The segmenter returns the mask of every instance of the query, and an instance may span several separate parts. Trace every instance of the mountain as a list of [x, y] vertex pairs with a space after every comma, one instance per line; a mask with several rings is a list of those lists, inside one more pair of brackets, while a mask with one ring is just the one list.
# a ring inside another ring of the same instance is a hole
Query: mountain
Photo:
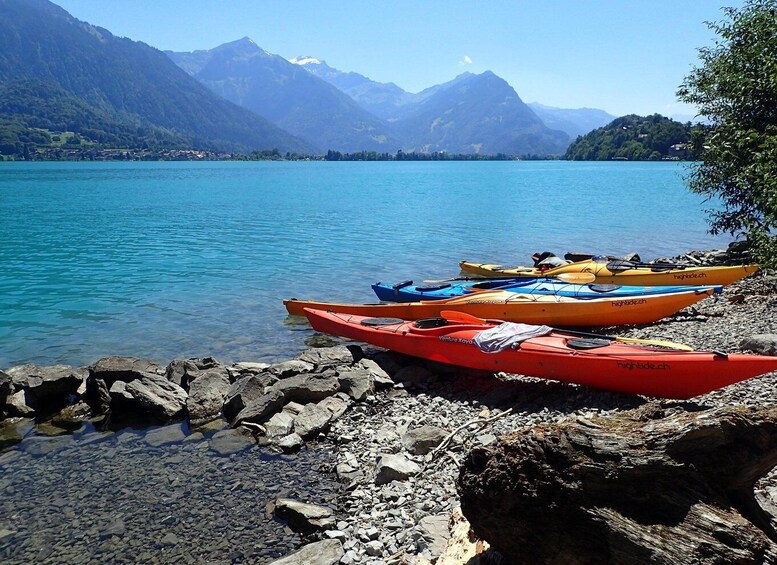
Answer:
[[589, 108], [569, 109], [564, 109], [547, 106], [537, 103], [529, 103], [528, 105], [549, 128], [564, 131], [572, 139], [606, 125], [617, 117], [602, 110]]
[[166, 52], [172, 61], [215, 93], [262, 116], [287, 131], [309, 140], [319, 148], [346, 151], [371, 150], [385, 152], [396, 152], [401, 144], [392, 136], [389, 126], [382, 120], [362, 108], [350, 97], [334, 86], [281, 57], [265, 51], [247, 37], [209, 50], [188, 53]]
[[570, 160], [633, 160], [692, 159], [696, 157], [692, 150], [695, 129], [699, 129], [698, 135], [703, 135], [703, 126], [693, 126], [689, 123], [684, 124], [658, 114], [646, 116], [629, 115], [616, 119], [607, 125], [578, 138], [570, 145], [564, 158]]
[[409, 93], [392, 83], [382, 83], [376, 82], [358, 73], [352, 72], [344, 72], [331, 67], [324, 61], [308, 56], [302, 56], [293, 58], [290, 62], [303, 68], [315, 76], [329, 83], [350, 97], [365, 110], [387, 121], [395, 121], [401, 114], [401, 109], [407, 105], [417, 100], [417, 95]]
[[438, 85], [421, 93], [424, 97], [420, 102], [405, 107], [403, 118], [394, 123], [397, 130], [406, 140], [409, 149], [417, 151], [445, 151], [451, 153], [468, 153], [521, 155], [534, 154], [563, 154], [570, 141], [565, 132], [549, 129], [520, 98], [513, 88], [505, 81], [490, 71], [477, 75], [466, 73], [443, 85]]
[[315, 148], [256, 115], [215, 95], [175, 65], [164, 53], [143, 43], [113, 36], [109, 31], [80, 21], [47, 0], [0, 0], [0, 83], [7, 92], [38, 91], [37, 95], [28, 100], [22, 96], [15, 97], [13, 105], [5, 104], [0, 115], [0, 122], [28, 125], [28, 118], [32, 117], [53, 122], [61, 120], [62, 103], [70, 109], [70, 130], [87, 135], [85, 130], [108, 132], [113, 131], [122, 138], [138, 128], [170, 143], [180, 143], [189, 147], [226, 150], [277, 149], [302, 153], [313, 152]]

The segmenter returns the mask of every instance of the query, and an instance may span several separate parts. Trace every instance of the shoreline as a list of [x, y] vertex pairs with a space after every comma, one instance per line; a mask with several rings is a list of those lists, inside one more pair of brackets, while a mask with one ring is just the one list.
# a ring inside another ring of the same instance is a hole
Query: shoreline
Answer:
[[[434, 559], [442, 552], [448, 533], [448, 521], [458, 504], [456, 482], [460, 458], [473, 446], [486, 446], [507, 432], [570, 418], [612, 415], [648, 404], [649, 399], [543, 380], [499, 374], [491, 375], [416, 360], [364, 347], [365, 358], [377, 363], [370, 365], [376, 389], [355, 390], [360, 380], [353, 376], [352, 394], [339, 393], [341, 415], [311, 435], [307, 444], [300, 444], [304, 451], [320, 447], [332, 454], [334, 468], [323, 475], [338, 479], [342, 485], [333, 505], [334, 521], [321, 531], [304, 536], [304, 540], [329, 539], [340, 542], [344, 554], [339, 563], [424, 563], [423, 559]], [[650, 326], [606, 330], [623, 336], [680, 341], [700, 349], [740, 350], [741, 340], [754, 334], [777, 334], [777, 323], [772, 314], [777, 303], [774, 279], [770, 275], [758, 274], [725, 288], [723, 293]], [[688, 410], [707, 410], [722, 406], [777, 406], [777, 380], [767, 374], [688, 401], [658, 401], [662, 406]], [[376, 484], [377, 461], [386, 455], [399, 456], [414, 466], [407, 479]], [[424, 427], [438, 443], [446, 438], [448, 446], [432, 454], [413, 433]], [[245, 363], [234, 375], [263, 374], [271, 365]], [[6, 446], [0, 452], [0, 466], [13, 466], [8, 456], [15, 448]], [[765, 479], [761, 492], [777, 491], [777, 476]], [[274, 365], [279, 376], [296, 362], [292, 360]], [[213, 370], [203, 366], [190, 369], [191, 374]], [[0, 551], [10, 540], [0, 535]], [[237, 450], [229, 458], [246, 456]], [[353, 368], [357, 355], [347, 364]], [[249, 425], [249, 431], [262, 431]]]

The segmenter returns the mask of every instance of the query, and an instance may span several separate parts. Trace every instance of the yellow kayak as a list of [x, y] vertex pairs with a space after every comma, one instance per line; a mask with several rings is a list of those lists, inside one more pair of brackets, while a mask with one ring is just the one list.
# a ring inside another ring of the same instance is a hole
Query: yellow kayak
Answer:
[[627, 297], [584, 299], [552, 295], [519, 294], [507, 291], [487, 291], [450, 299], [390, 304], [344, 304], [293, 299], [283, 301], [289, 314], [303, 316], [305, 307], [337, 313], [374, 317], [402, 318], [406, 320], [439, 317], [444, 310], [461, 312], [485, 319], [494, 319], [531, 324], [571, 327], [610, 326], [653, 323], [713, 294], [713, 287], [700, 290], [690, 289], [686, 292]]
[[638, 286], [681, 285], [728, 285], [758, 271], [760, 266], [754, 264], [734, 266], [688, 266], [634, 263], [620, 260], [608, 261], [585, 260], [544, 270], [521, 266], [509, 268], [494, 264], [485, 264], [462, 261], [459, 265], [463, 272], [489, 278], [526, 277], [553, 277], [561, 274], [576, 273], [589, 273], [595, 276], [595, 283]]

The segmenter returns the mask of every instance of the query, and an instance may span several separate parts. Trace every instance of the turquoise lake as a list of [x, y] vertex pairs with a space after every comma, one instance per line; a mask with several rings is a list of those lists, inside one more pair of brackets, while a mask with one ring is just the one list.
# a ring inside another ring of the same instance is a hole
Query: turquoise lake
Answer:
[[222, 361], [278, 361], [301, 353], [313, 331], [298, 319], [289, 319], [280, 300], [291, 297], [339, 301], [374, 302], [370, 283], [445, 278], [457, 275], [460, 259], [526, 265], [535, 251], [582, 251], [610, 254], [637, 252], [645, 259], [728, 245], [730, 237], [715, 238], [706, 233], [705, 202], [684, 188], [682, 163], [602, 163], [509, 161], [503, 162], [285, 162], [0, 163], [0, 368], [22, 363], [87, 365], [106, 355], [132, 355], [167, 362], [175, 358], [212, 355]]

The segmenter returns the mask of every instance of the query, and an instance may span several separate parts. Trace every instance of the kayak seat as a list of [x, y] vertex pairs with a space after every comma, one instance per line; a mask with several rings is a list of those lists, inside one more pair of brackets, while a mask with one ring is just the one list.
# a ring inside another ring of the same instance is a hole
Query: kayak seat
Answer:
[[610, 284], [591, 284], [587, 287], [593, 291], [602, 293], [611, 292], [620, 288], [620, 285]]
[[420, 285], [415, 287], [417, 290], [422, 292], [427, 291], [433, 291], [440, 290], [451, 287], [451, 284], [446, 283], [444, 284], [434, 284]]
[[434, 317], [430, 318], [426, 318], [417, 320], [414, 324], [414, 326], [420, 329], [425, 329], [441, 327], [448, 325], [448, 320], [444, 318], [440, 317]]

